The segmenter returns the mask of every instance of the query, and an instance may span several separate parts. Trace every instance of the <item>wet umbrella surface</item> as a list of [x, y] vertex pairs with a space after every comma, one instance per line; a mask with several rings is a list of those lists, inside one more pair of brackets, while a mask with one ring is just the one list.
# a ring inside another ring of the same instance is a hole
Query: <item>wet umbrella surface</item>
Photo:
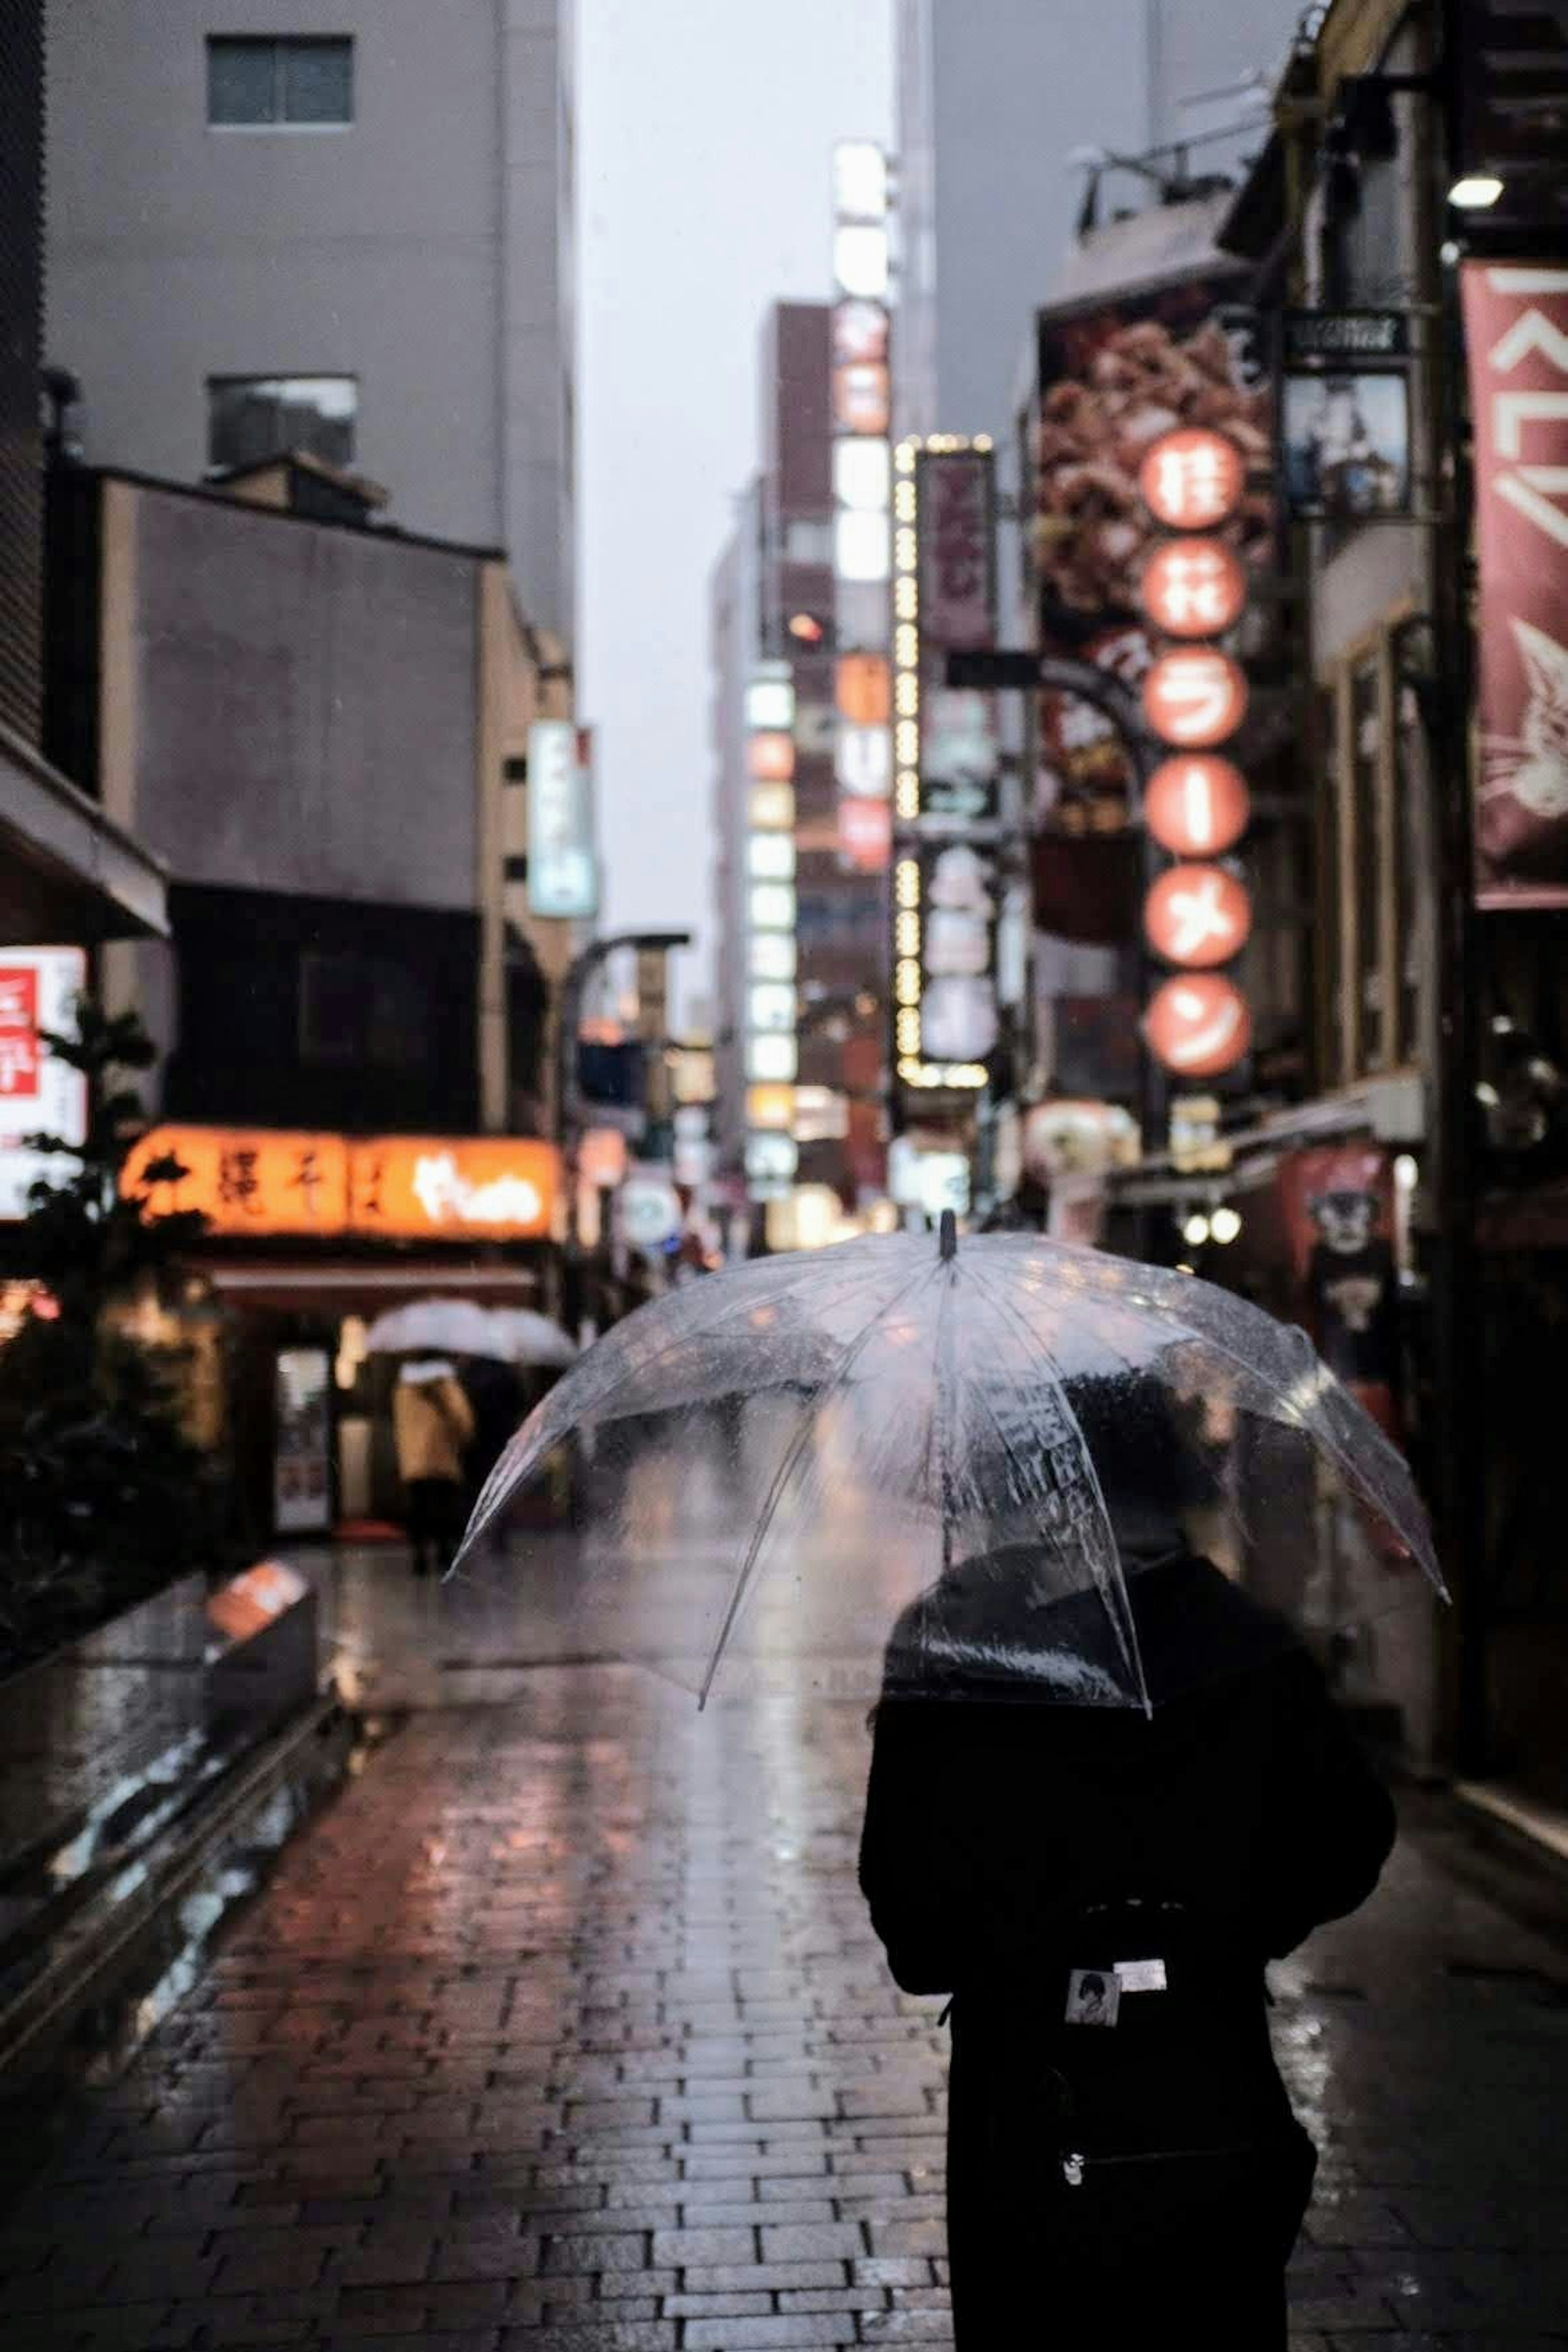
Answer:
[[[1424, 1511], [1403, 1458], [1321, 1364], [1303, 1333], [1197, 1279], [1024, 1234], [955, 1238], [900, 1235], [754, 1261], [658, 1299], [614, 1328], [567, 1374], [516, 1435], [479, 1497], [458, 1567], [516, 1495], [567, 1448], [585, 1528], [580, 1576], [561, 1599], [585, 1653], [640, 1659], [707, 1697], [716, 1675], [731, 1681], [1145, 1708], [1204, 1678], [1251, 1664], [1260, 1641], [1301, 1633], [1325, 1642], [1441, 1583]], [[1214, 1606], [1213, 1577], [1194, 1613], [1172, 1591], [1171, 1565], [1194, 1552], [1214, 1557], [1280, 1613]]]

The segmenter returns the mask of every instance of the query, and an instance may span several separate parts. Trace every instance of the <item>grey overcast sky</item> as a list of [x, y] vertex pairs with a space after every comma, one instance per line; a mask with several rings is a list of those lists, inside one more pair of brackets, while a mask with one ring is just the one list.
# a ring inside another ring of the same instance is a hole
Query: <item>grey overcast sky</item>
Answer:
[[707, 582], [729, 525], [731, 498], [755, 468], [760, 452], [759, 335], [765, 309], [775, 298], [825, 299], [829, 289], [832, 143], [840, 137], [891, 137], [891, 0], [578, 0], [580, 617], [579, 713], [596, 729], [600, 829], [608, 880], [604, 929], [666, 923], [694, 929], [700, 951], [682, 959], [677, 982], [687, 1013], [710, 982], [713, 947]]

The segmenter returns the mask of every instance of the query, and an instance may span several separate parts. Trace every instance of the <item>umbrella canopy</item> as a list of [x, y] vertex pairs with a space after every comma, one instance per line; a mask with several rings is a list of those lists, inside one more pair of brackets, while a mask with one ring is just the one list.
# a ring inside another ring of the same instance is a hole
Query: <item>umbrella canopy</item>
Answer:
[[[565, 1377], [518, 1433], [479, 1497], [464, 1552], [563, 1443], [591, 1454], [594, 1515], [576, 1580], [559, 1597], [592, 1620], [599, 1647], [655, 1664], [706, 1696], [721, 1664], [793, 1664], [812, 1680], [871, 1661], [888, 1687], [1145, 1707], [1203, 1674], [1230, 1670], [1282, 1620], [1254, 1608], [1207, 1613], [1203, 1639], [1169, 1602], [1170, 1570], [1220, 1517], [1241, 1531], [1247, 1569], [1295, 1620], [1364, 1621], [1409, 1591], [1412, 1562], [1441, 1591], [1427, 1521], [1405, 1462], [1294, 1328], [1197, 1279], [1019, 1234], [954, 1240], [900, 1235], [752, 1262], [659, 1298], [616, 1327]], [[1312, 1533], [1335, 1496], [1342, 1505], [1327, 1569]], [[1391, 1537], [1405, 1570], [1354, 1529], [1357, 1517]], [[1159, 1609], [1140, 1612], [1139, 1578], [1158, 1568]]]
[[371, 1326], [365, 1339], [368, 1352], [384, 1354], [439, 1354], [489, 1357], [505, 1360], [507, 1350], [489, 1312], [471, 1300], [433, 1297], [407, 1302], [381, 1315]]
[[561, 1327], [536, 1310], [518, 1307], [491, 1309], [489, 1318], [499, 1347], [507, 1361], [524, 1367], [564, 1367], [575, 1361], [578, 1350], [575, 1343]]

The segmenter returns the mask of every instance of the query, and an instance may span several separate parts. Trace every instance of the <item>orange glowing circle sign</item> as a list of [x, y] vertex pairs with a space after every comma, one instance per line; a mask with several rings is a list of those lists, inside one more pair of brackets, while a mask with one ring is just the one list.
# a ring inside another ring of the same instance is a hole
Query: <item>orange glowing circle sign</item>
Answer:
[[1240, 952], [1251, 930], [1252, 912], [1249, 896], [1242, 882], [1219, 866], [1186, 862], [1172, 867], [1156, 880], [1146, 896], [1143, 916], [1145, 933], [1152, 949], [1168, 962], [1202, 970], [1226, 963]]
[[1237, 732], [1246, 715], [1249, 698], [1246, 677], [1236, 661], [1213, 646], [1200, 646], [1174, 649], [1158, 656], [1143, 677], [1142, 705], [1150, 725], [1159, 740], [1178, 749], [1209, 749]]
[[1235, 1067], [1249, 1048], [1252, 1030], [1251, 1016], [1245, 999], [1231, 981], [1215, 973], [1179, 973], [1165, 982], [1152, 999], [1144, 1019], [1144, 1033], [1151, 1050], [1167, 1068], [1182, 1077], [1218, 1076]]
[[1161, 633], [1182, 639], [1218, 636], [1234, 627], [1245, 610], [1247, 593], [1247, 574], [1237, 555], [1224, 541], [1210, 537], [1184, 537], [1167, 541], [1155, 549], [1142, 575], [1141, 593], [1144, 612]]
[[1143, 815], [1149, 833], [1161, 846], [1178, 857], [1207, 858], [1222, 855], [1241, 838], [1250, 819], [1249, 790], [1239, 770], [1229, 761], [1215, 754], [1198, 753], [1165, 760], [1151, 776], [1143, 796]]
[[1236, 444], [1222, 433], [1205, 427], [1183, 427], [1163, 436], [1150, 447], [1140, 468], [1139, 483], [1143, 500], [1155, 520], [1170, 529], [1186, 531], [1213, 530], [1229, 520], [1238, 510], [1246, 488], [1246, 464]]

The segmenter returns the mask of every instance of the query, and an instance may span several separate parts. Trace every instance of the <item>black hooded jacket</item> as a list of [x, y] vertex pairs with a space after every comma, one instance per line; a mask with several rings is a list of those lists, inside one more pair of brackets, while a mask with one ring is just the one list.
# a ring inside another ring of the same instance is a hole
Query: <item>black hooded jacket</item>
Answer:
[[[1055, 2144], [1043, 2084], [1061, 2085], [1077, 2110], [1073, 2131], [1090, 2147], [1205, 2148], [1292, 2127], [1267, 2033], [1263, 1965], [1294, 1948], [1319, 1923], [1353, 1910], [1373, 1888], [1395, 1833], [1392, 1802], [1332, 1705], [1319, 1668], [1282, 1625], [1204, 1559], [1178, 1551], [1128, 1579], [1132, 1612], [1153, 1711], [1005, 1698], [961, 1668], [940, 1696], [917, 1696], [916, 1661], [931, 1655], [934, 1613], [951, 1634], [954, 1602], [942, 1589], [907, 1612], [889, 1646], [883, 1699], [878, 1708], [860, 1857], [860, 1883], [895, 1979], [906, 1991], [954, 1997], [948, 2180], [955, 2320], [961, 2347], [1005, 2340], [1025, 2323], [1029, 2293], [1019, 2275], [1019, 2231], [1039, 2242], [1041, 2155]], [[1158, 1957], [1169, 1966], [1169, 1996], [1127, 1996], [1113, 2032], [1063, 2025], [1071, 1970]], [[1279, 2256], [1248, 2266], [1243, 2246], [1235, 2267], [1235, 2340], [1254, 2352], [1285, 2337]], [[1053, 1612], [1066, 1650], [1076, 1617], [1103, 1643], [1104, 1608], [1091, 1596]], [[1226, 2289], [1195, 2319], [1221, 2331]]]

